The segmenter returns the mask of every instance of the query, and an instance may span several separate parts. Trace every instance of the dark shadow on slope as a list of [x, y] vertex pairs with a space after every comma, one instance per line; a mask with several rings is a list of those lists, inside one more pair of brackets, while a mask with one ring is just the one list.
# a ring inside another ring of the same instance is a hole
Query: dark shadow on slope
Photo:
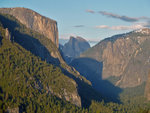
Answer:
[[65, 56], [65, 55], [62, 50], [63, 50], [63, 45], [59, 44], [59, 51], [64, 61], [69, 65], [71, 62], [75, 57], [67, 56]]
[[[0, 15], [0, 20], [4, 28], [8, 28], [8, 29], [11, 34], [11, 41], [14, 42], [18, 43], [20, 45], [24, 48], [29, 51], [36, 56], [40, 57], [44, 62], [45, 60], [49, 63], [55, 64], [59, 65], [60, 63], [58, 59], [57, 58], [53, 58], [50, 54], [50, 53], [47, 49], [39, 40], [32, 36], [32, 33], [34, 33], [34, 32], [30, 32], [30, 35], [25, 34], [21, 32], [18, 32], [20, 31], [16, 29], [28, 30], [27, 29], [27, 28], [21, 24], [16, 20], [11, 16], [7, 16], [9, 17], [7, 18], [4, 16]], [[21, 25], [23, 26], [21, 28], [20, 24]], [[12, 19], [7, 19], [10, 18]], [[23, 32], [25, 32], [24, 30]], [[23, 27], [25, 28], [22, 28]]]
[[40, 57], [44, 62], [44, 60], [47, 61], [49, 63], [53, 64], [57, 65], [55, 64], [59, 65], [60, 63], [60, 61], [58, 59], [51, 56], [49, 50], [42, 44], [41, 43], [38, 39], [35, 39], [35, 38], [28, 35], [25, 35], [24, 33], [24, 35], [17, 31], [15, 33], [15, 39], [14, 41], [19, 44], [24, 48], [29, 51], [36, 56]]
[[82, 107], [86, 108], [90, 108], [89, 107], [91, 104], [92, 100], [99, 102], [101, 102], [103, 99], [106, 103], [108, 101], [106, 97], [104, 96], [103, 96], [90, 85], [86, 83], [84, 83], [86, 82], [78, 77], [76, 77], [70, 73], [66, 70], [62, 68], [61, 69], [65, 75], [66, 75], [76, 81], [77, 85], [78, 85], [77, 90], [78, 88], [78, 92], [81, 98], [81, 101]]
[[[0, 20], [4, 27], [4, 28], [8, 28], [11, 34], [11, 41], [14, 42], [18, 43], [20, 45], [24, 48], [32, 53], [36, 56], [40, 57], [42, 60], [46, 60], [48, 63], [56, 65], [60, 67], [64, 74], [76, 81], [76, 82], [78, 85], [78, 92], [81, 98], [82, 106], [85, 107], [89, 107], [91, 103], [92, 100], [99, 101], [100, 101], [105, 98], [103, 97], [89, 85], [82, 80], [78, 77], [76, 77], [72, 74], [70, 73], [65, 69], [60, 66], [60, 61], [58, 59], [54, 58], [50, 55], [50, 53], [47, 49], [39, 40], [32, 36], [32, 34], [28, 35], [23, 32], [18, 32], [20, 31], [16, 29], [20, 29], [20, 23], [17, 23], [17, 20], [13, 19], [15, 18], [10, 19], [9, 19], [4, 16], [0, 15]], [[23, 25], [24, 29], [22, 30], [26, 30], [28, 29], [24, 26]], [[11, 18], [11, 16], [9, 17]]]
[[82, 75], [87, 79], [90, 81], [91, 81], [93, 88], [100, 92], [101, 95], [102, 93], [102, 95], [107, 97], [109, 101], [113, 101], [114, 102], [120, 103], [119, 99], [119, 95], [122, 91], [123, 90], [118, 87], [113, 85], [113, 84], [106, 80], [103, 80], [102, 78], [103, 62], [99, 62], [93, 59], [89, 58], [77, 58], [79, 59], [74, 59], [70, 65], [74, 67], [77, 71], [79, 71], [81, 75]]
[[[98, 92], [90, 85], [85, 82], [78, 77], [76, 77], [72, 74], [70, 73], [65, 69], [60, 66], [60, 62], [57, 58], [53, 58], [50, 54], [49, 50], [35, 37], [30, 33], [30, 35], [24, 34], [26, 33], [25, 31], [21, 32], [18, 31], [20, 30], [16, 30], [21, 28], [24, 30], [28, 30], [27, 29], [25, 26], [20, 27], [20, 23], [16, 20], [10, 16], [11, 19], [9, 19], [4, 16], [0, 15], [0, 20], [4, 27], [4, 28], [8, 28], [11, 34], [11, 41], [14, 42], [18, 43], [20, 45], [24, 48], [32, 53], [36, 56], [40, 57], [41, 59], [45, 61], [45, 59], [48, 63], [53, 64], [59, 66], [62, 70], [64, 74], [76, 81], [76, 82], [78, 86], [78, 92], [81, 98], [82, 106], [88, 108], [90, 105], [92, 100], [98, 101], [102, 101], [102, 99], [106, 102], [110, 101], [108, 100]], [[99, 83], [93, 82], [97, 84]], [[96, 86], [98, 85], [93, 85]], [[23, 28], [21, 27], [25, 27]], [[41, 36], [40, 38], [42, 38]]]

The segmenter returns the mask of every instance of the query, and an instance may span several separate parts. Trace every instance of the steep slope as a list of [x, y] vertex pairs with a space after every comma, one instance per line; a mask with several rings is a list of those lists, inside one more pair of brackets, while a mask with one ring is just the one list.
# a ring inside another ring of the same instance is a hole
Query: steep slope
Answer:
[[131, 86], [129, 87], [134, 87], [138, 85], [140, 85], [147, 80], [147, 77], [150, 65], [150, 50], [149, 52], [150, 48], [150, 34], [147, 39], [141, 44], [137, 50], [133, 53], [131, 58], [126, 68], [121, 76], [120, 80], [122, 80], [118, 82], [118, 86], [119, 85], [122, 87], [126, 87]]
[[46, 17], [42, 16], [34, 11], [31, 10], [26, 8], [21, 8], [17, 7], [19, 8], [0, 8], [0, 13], [9, 14], [14, 16], [15, 17], [23, 24], [27, 27], [33, 29], [33, 30], [38, 32], [43, 35], [49, 39], [51, 39], [51, 40], [55, 45], [56, 43], [57, 48], [59, 46], [58, 39], [58, 30], [56, 21], [53, 20]]
[[[4, 28], [9, 28], [7, 29], [11, 32], [12, 38], [15, 37], [14, 41], [18, 43], [23, 47], [28, 50], [32, 52], [33, 54], [42, 58], [42, 60], [46, 60], [46, 61], [60, 66], [77, 77], [81, 78], [79, 79], [85, 79], [80, 76], [80, 75], [76, 70], [66, 64], [61, 56], [61, 55], [57, 47], [58, 47], [58, 35], [57, 37], [58, 32], [56, 24], [56, 22], [52, 20], [42, 16], [35, 12], [29, 9], [23, 8], [0, 8], [0, 13], [4, 13], [0, 15], [0, 21], [1, 21]], [[54, 39], [57, 42], [52, 43]], [[14, 16], [15, 17], [8, 15], [6, 14], [10, 14]], [[27, 29], [27, 27], [30, 28], [32, 29]], [[56, 30], [54, 29], [56, 26]], [[39, 24], [41, 24], [40, 25], [36, 25]], [[40, 26], [41, 26], [43, 27], [41, 28]], [[22, 24], [19, 23], [21, 22]], [[48, 34], [49, 32], [49, 36]]]
[[146, 82], [145, 92], [145, 96], [149, 102], [150, 100], [150, 72], [149, 72], [147, 81]]
[[102, 96], [92, 88], [91, 84], [88, 80], [81, 76], [79, 72], [78, 72], [73, 68], [67, 65], [62, 58], [55, 44], [52, 43], [50, 39], [48, 39], [42, 35], [30, 29], [25, 27], [24, 25], [20, 24], [18, 20], [16, 20], [13, 16], [4, 14], [0, 14], [0, 22], [2, 26], [3, 26], [6, 31], [6, 28], [11, 36], [12, 37], [6, 38], [9, 40], [18, 44], [26, 50], [29, 51], [36, 56], [40, 58], [41, 58], [41, 60], [58, 67], [61, 69], [62, 73], [63, 73], [70, 78], [73, 79], [77, 86], [78, 93], [81, 99], [82, 106], [86, 107], [89, 106], [92, 100], [96, 100], [98, 101], [102, 100]]
[[[107, 38], [100, 42], [95, 46], [90, 49], [88, 49], [85, 53], [81, 54], [81, 57], [87, 57], [95, 59], [103, 63], [103, 71], [102, 78], [105, 79], [106, 79], [112, 76], [117, 77], [118, 79], [115, 84], [116, 85], [123, 87], [133, 87], [141, 84], [146, 80], [147, 74], [147, 68], [149, 65], [148, 61], [146, 65], [145, 66], [145, 61], [147, 61], [150, 54], [149, 53], [147, 49], [148, 48], [149, 48], [150, 33], [150, 29], [146, 28], [144, 29], [143, 29], [135, 31], [125, 34], [118, 35], [108, 38]], [[141, 61], [144, 66], [139, 65], [137, 67], [137, 64], [139, 60]], [[140, 66], [142, 67], [142, 69], [139, 67]], [[136, 59], [136, 63], [135, 61]]]
[[14, 17], [10, 15], [6, 14], [0, 14], [0, 19], [1, 23], [4, 28], [8, 28], [11, 34], [11, 40], [12, 40], [20, 44], [21, 46], [35, 55], [39, 57], [43, 60], [45, 60], [49, 63], [51, 63], [55, 65], [60, 66], [65, 71], [67, 71], [75, 76], [81, 80], [85, 80], [88, 84], [89, 82], [84, 79], [75, 69], [67, 65], [64, 61], [58, 49], [54, 43], [52, 43], [52, 41], [44, 36], [26, 27], [22, 24]]
[[76, 57], [77, 57], [82, 53], [88, 49], [90, 48], [90, 46], [88, 42], [84, 39], [80, 37], [76, 37], [76, 38], [71, 36], [68, 42], [63, 46], [62, 51], [64, 58], [66, 62], [70, 62], [69, 59], [71, 60], [75, 58]]
[[[78, 106], [81, 106], [81, 100], [78, 94], [77, 90], [77, 86], [76, 82], [63, 74], [60, 68], [52, 65], [40, 60], [40, 59], [33, 55], [29, 52], [24, 49], [19, 45], [16, 43], [11, 43], [9, 40], [3, 39], [2, 44], [0, 48], [0, 86], [3, 91], [12, 96], [12, 100], [11, 101], [15, 99], [15, 98], [18, 99], [30, 97], [31, 99], [35, 94], [37, 97], [36, 93], [43, 94], [51, 95], [52, 94], [58, 97], [66, 100], [69, 101]], [[18, 102], [20, 100], [14, 100]], [[15, 101], [14, 104], [16, 104]]]
[[[41, 46], [43, 47], [43, 51], [45, 50], [44, 46], [40, 44], [37, 40], [32, 37], [28, 36], [25, 36], [30, 32], [29, 30], [24, 28], [19, 30], [25, 30], [27, 31], [26, 35], [23, 35], [24, 34], [20, 31], [20, 33], [16, 29], [15, 32], [13, 27], [10, 27], [8, 19], [4, 17], [1, 14], [1, 21], [0, 21], [6, 28], [6, 26], [9, 27], [10, 30], [12, 34], [11, 33], [11, 37], [9, 40], [6, 36], [2, 36], [4, 37], [10, 41], [19, 43], [21, 46], [25, 48], [23, 52], [25, 51], [25, 49], [29, 50], [36, 55], [39, 56], [44, 59], [45, 56], [40, 56], [41, 54], [37, 52], [42, 52], [42, 48], [41, 51], [35, 51], [39, 49], [37, 48]], [[76, 92], [75, 96], [73, 93], [70, 93], [74, 97], [68, 97], [67, 91], [68, 90], [64, 89], [63, 95], [66, 95], [66, 97], [65, 97], [67, 101], [75, 101], [74, 105], [75, 104], [79, 106], [81, 106], [81, 102], [80, 97], [79, 97], [77, 92]], [[60, 94], [55, 91], [55, 90], [53, 91], [54, 90], [50, 91], [59, 97], [61, 98], [65, 98]], [[50, 46], [53, 48], [49, 48], [54, 51], [57, 50], [56, 52], [58, 51], [54, 44], [51, 41], [47, 40], [50, 42], [55, 46]], [[28, 59], [19, 59], [21, 60], [25, 60], [24, 63], [28, 63], [31, 61]], [[49, 62], [52, 62], [51, 64], [53, 64], [53, 58], [51, 56], [49, 60]], [[77, 85], [75, 81], [72, 81], [72, 84], [76, 85], [77, 88]], [[18, 61], [19, 60], [18, 56], [16, 59], [16, 56], [11, 56], [13, 57], [17, 60], [18, 57]], [[1, 61], [7, 60], [7, 59], [9, 56], [7, 58], [3, 57], [4, 60]], [[5, 48], [6, 43], [3, 44], [3, 41], [2, 44]], [[32, 34], [33, 36], [36, 35], [36, 32], [34, 35], [33, 31]], [[61, 81], [60, 81], [61, 79], [57, 81], [61, 82], [59, 84], [64, 81]], [[63, 87], [62, 85], [62, 88], [58, 89], [61, 91]], [[74, 98], [78, 98], [77, 100], [72, 99]], [[38, 67], [38, 65], [40, 64], [34, 64]], [[40, 37], [39, 33], [37, 36], [38, 37]], [[68, 87], [71, 86], [67, 83]], [[10, 16], [10, 17], [7, 15], [9, 18], [13, 18]], [[10, 24], [14, 26], [11, 22]], [[13, 60], [15, 59], [12, 59], [12, 62], [14, 62]], [[32, 69], [35, 71], [36, 71], [36, 69]], [[49, 54], [49, 52], [45, 53], [48, 54]], [[44, 65], [45, 69], [47, 68]], [[59, 68], [58, 71], [61, 71]], [[5, 33], [1, 33], [1, 34], [5, 34]], [[11, 44], [9, 45], [13, 47]], [[10, 49], [12, 48], [8, 46]], [[20, 48], [22, 47], [18, 47], [18, 49]], [[32, 66], [31, 64], [31, 68], [33, 68]], [[56, 87], [53, 89], [57, 89]], [[47, 74], [50, 72], [45, 73]], [[32, 73], [27, 74], [29, 75]], [[14, 24], [17, 25], [17, 23]], [[25, 58], [24, 55], [23, 58]], [[37, 72], [38, 70], [38, 69], [37, 67]], [[18, 69], [18, 70], [22, 71], [19, 69]], [[55, 74], [53, 75], [52, 73], [53, 77]], [[53, 78], [50, 79], [53, 80]], [[66, 83], [67, 81], [65, 79]], [[72, 91], [74, 90], [75, 91], [73, 88]], [[18, 25], [19, 27], [19, 22]], [[16, 62], [15, 65], [17, 64]], [[49, 88], [47, 89], [50, 90]], [[8, 31], [6, 30], [7, 31], [6, 34]], [[25, 32], [23, 33], [25, 34]], [[18, 51], [17, 49], [16, 51]], [[11, 52], [13, 52], [12, 50]], [[21, 52], [20, 54], [22, 54]], [[61, 77], [63, 77], [62, 75]], [[50, 86], [46, 86], [48, 87]], [[77, 91], [77, 89], [75, 90]], [[77, 97], [76, 95], [77, 93]], [[2, 53], [3, 55], [3, 52]], [[3, 69], [2, 70], [3, 72]]]
[[[4, 14], [1, 14], [0, 17], [1, 24], [2, 24], [4, 28], [8, 28], [8, 29], [11, 33], [12, 36], [11, 39], [12, 40], [18, 43], [25, 48], [30, 51], [37, 56], [41, 57], [42, 59], [47, 61], [48, 62], [55, 62], [55, 64], [58, 64], [60, 62], [64, 62], [55, 44], [53, 44], [51, 40], [40, 34], [39, 33], [27, 28], [16, 19], [12, 16]], [[14, 37], [16, 38], [13, 38]]]

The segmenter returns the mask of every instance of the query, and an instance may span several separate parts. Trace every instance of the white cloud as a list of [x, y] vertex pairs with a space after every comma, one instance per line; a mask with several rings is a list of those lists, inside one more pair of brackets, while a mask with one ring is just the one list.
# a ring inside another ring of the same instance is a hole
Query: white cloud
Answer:
[[121, 25], [119, 26], [111, 26], [103, 25], [97, 26], [95, 27], [101, 29], [105, 29], [118, 30], [132, 30], [141, 29], [146, 27], [150, 24], [148, 23], [138, 23], [128, 26]]
[[101, 26], [96, 26], [96, 28], [105, 29], [110, 27], [106, 25], [99, 25]]

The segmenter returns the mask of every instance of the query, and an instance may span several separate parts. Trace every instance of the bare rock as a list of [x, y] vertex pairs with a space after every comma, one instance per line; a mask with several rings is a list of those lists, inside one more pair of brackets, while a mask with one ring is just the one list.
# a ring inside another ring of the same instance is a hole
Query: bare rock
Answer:
[[18, 107], [16, 108], [9, 108], [7, 109], [7, 113], [19, 113], [19, 108]]
[[145, 96], [149, 102], [150, 100], [150, 73], [149, 71], [148, 78], [146, 83], [145, 92]]
[[51, 41], [55, 44], [56, 44], [57, 48], [59, 46], [58, 43], [59, 43], [58, 40], [58, 33], [57, 22], [53, 20], [43, 16], [37, 13], [36, 12], [29, 9], [23, 8], [0, 8], [0, 13], [9, 14], [14, 16], [15, 17], [23, 24], [27, 27], [33, 29], [33, 30], [38, 32], [42, 34], [48, 38], [52, 40]]
[[150, 44], [150, 29], [146, 28], [135, 31], [133, 31], [129, 33], [118, 35], [113, 36], [109, 38], [107, 38], [98, 43], [97, 45], [91, 48], [87, 51], [85, 53], [81, 54], [81, 57], [87, 57], [95, 59], [98, 61], [103, 63], [103, 67], [102, 78], [105, 79], [106, 79], [113, 76], [119, 78], [115, 85], [125, 88], [126, 87], [134, 87], [139, 85], [146, 81], [148, 72], [148, 68], [150, 65], [149, 58], [150, 60], [150, 53], [149, 51], [150, 47], [149, 42]]

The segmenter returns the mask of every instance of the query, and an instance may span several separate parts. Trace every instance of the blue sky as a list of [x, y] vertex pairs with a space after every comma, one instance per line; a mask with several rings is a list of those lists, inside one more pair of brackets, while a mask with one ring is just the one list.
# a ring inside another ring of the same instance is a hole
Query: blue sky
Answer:
[[0, 7], [22, 7], [29, 8], [41, 14], [57, 21], [58, 25], [59, 33], [59, 38], [69, 38], [70, 35], [83, 37], [88, 40], [95, 40], [99, 41], [103, 39], [104, 38], [111, 36], [115, 34], [127, 32], [132, 30], [150, 26], [150, 0], [0, 0]]

